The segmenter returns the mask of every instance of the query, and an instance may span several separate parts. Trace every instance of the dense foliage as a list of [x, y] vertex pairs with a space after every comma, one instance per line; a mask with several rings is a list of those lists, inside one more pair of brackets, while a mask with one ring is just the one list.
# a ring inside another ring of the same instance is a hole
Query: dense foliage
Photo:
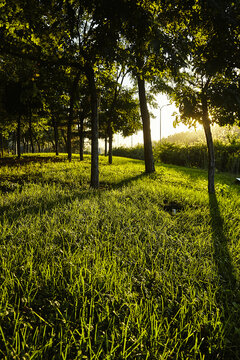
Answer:
[[135, 159], [144, 160], [144, 150], [142, 145], [137, 145], [133, 147], [125, 147], [123, 146], [116, 148], [113, 149], [113, 153], [115, 156], [124, 157]]
[[[222, 0], [215, 4], [213, 0], [176, 2], [172, 0], [162, 1], [131, 1], [116, 0], [112, 5], [110, 1], [85, 1], [73, 0], [45, 2], [21, 1], [17, 4], [12, 0], [1, 3], [0, 26], [1, 41], [0, 46], [0, 115], [0, 140], [1, 149], [6, 144], [3, 140], [10, 134], [12, 149], [17, 144], [17, 153], [20, 158], [23, 145], [30, 143], [31, 151], [35, 151], [36, 143], [39, 149], [46, 138], [52, 142], [58, 155], [60, 145], [64, 144], [70, 161], [72, 152], [72, 137], [79, 136], [79, 150], [81, 160], [83, 156], [84, 137], [90, 139], [92, 159], [91, 187], [99, 188], [98, 147], [98, 140], [101, 135], [109, 138], [109, 160], [111, 164], [112, 135], [116, 130], [125, 133], [133, 132], [139, 128], [139, 110], [141, 114], [144, 139], [144, 149], [145, 169], [147, 173], [154, 172], [154, 165], [146, 87], [146, 83], [150, 84], [152, 94], [163, 91], [168, 93], [180, 108], [176, 120], [191, 124], [199, 122], [203, 125], [207, 141], [209, 164], [209, 192], [214, 192], [214, 172], [215, 164], [211, 130], [211, 124], [216, 122], [222, 125], [236, 123], [239, 119], [239, 96], [240, 20], [239, 1]], [[134, 90], [126, 88], [119, 94], [121, 87], [118, 69], [122, 69], [124, 74], [128, 73], [137, 84], [139, 103], [133, 98]], [[99, 114], [102, 110], [103, 127], [99, 129]], [[46, 136], [50, 128], [53, 136]], [[108, 81], [102, 81], [106, 73]], [[7, 107], [2, 99], [7, 99]]]
[[[155, 159], [164, 163], [169, 164], [173, 164], [182, 166], [203, 168], [207, 169], [208, 159], [207, 146], [203, 144], [187, 145], [178, 145], [166, 143], [159, 146], [155, 145], [154, 150]], [[236, 174], [240, 174], [240, 143], [232, 144], [226, 144], [219, 142], [215, 142], [215, 161], [217, 170], [223, 172], [231, 172]]]
[[[164, 142], [163, 144], [155, 143], [153, 147], [153, 153], [156, 162], [161, 162], [166, 164], [170, 164], [188, 167], [195, 167], [205, 169], [208, 167], [208, 155], [207, 146], [202, 143], [198, 143], [187, 145]], [[227, 144], [219, 141], [214, 142], [215, 148], [215, 153], [216, 169], [219, 171], [240, 174], [240, 142], [236, 142], [231, 144]], [[115, 148], [113, 150], [114, 155], [124, 157], [143, 160], [144, 158], [143, 146], [137, 144], [137, 146], [130, 148], [123, 147]]]

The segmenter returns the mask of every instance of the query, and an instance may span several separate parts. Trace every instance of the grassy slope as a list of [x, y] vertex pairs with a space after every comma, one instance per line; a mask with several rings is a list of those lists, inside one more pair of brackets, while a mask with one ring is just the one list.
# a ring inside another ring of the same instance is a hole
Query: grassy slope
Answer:
[[[218, 174], [216, 182], [217, 196], [208, 198], [206, 172], [170, 166], [157, 166], [156, 174], [148, 176], [144, 174], [144, 164], [140, 161], [115, 157], [113, 166], [108, 166], [106, 158], [100, 157], [100, 173], [101, 187], [99, 191], [89, 189], [90, 158], [81, 163], [76, 159], [70, 164], [65, 161], [56, 162], [46, 161], [23, 162], [22, 166], [1, 166], [0, 173], [2, 195], [0, 199], [1, 241], [0, 254], [1, 273], [0, 314], [0, 359], [207, 359], [240, 359], [240, 309], [239, 286], [240, 262], [240, 212], [239, 186], [232, 185], [234, 179], [230, 176]], [[171, 215], [171, 206], [177, 209], [176, 215]]]

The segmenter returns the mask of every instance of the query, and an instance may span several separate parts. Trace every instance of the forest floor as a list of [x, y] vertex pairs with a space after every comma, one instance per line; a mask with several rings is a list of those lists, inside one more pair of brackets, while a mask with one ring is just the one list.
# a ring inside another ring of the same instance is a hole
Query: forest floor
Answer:
[[46, 155], [24, 157], [20, 162], [13, 158], [0, 160], [0, 359], [70, 359], [147, 359], [151, 360], [180, 359], [240, 359], [240, 186], [235, 184], [233, 175], [217, 173], [216, 178], [216, 195], [207, 195], [207, 171], [158, 164], [153, 175], [145, 175], [143, 161], [113, 157], [113, 165], [108, 165], [106, 157], [100, 156], [100, 190], [89, 189], [90, 167], [90, 156], [81, 163], [76, 155], [70, 164], [64, 155], [57, 157]]

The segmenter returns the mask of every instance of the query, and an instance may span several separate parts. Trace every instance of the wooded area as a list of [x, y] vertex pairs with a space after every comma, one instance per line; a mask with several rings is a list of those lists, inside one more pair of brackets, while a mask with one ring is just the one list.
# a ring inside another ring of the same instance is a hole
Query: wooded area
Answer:
[[[112, 139], [114, 133], [121, 132], [124, 136], [132, 134], [142, 127], [144, 135], [145, 172], [150, 173], [155, 171], [152, 146], [148, 103], [153, 101], [154, 94], [165, 92], [180, 108], [175, 120], [193, 126], [197, 121], [203, 125], [208, 149], [208, 192], [214, 193], [214, 179], [215, 161], [211, 127], [212, 123], [239, 125], [240, 115], [240, 2], [235, 0], [176, 1], [170, 0], [145, 1], [71, 0], [50, 1], [44, 0], [9, 0], [0, 4], [0, 142], [2, 157], [5, 149], [11, 151], [16, 147], [18, 158], [22, 151], [39, 151], [48, 143], [52, 143], [58, 155], [60, 147], [67, 150], [69, 162], [72, 156], [72, 145], [79, 149], [80, 159], [83, 159], [84, 138], [91, 140], [91, 187], [99, 188], [98, 139], [109, 140], [109, 163], [112, 164]], [[132, 80], [131, 87], [124, 85], [125, 76]]]

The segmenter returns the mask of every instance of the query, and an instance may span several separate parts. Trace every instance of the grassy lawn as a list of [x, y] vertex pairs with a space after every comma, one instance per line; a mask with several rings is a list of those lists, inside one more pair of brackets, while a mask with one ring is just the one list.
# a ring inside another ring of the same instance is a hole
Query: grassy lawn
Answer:
[[161, 165], [156, 165], [156, 174], [144, 175], [144, 162], [122, 158], [114, 158], [114, 165], [108, 166], [106, 158], [100, 156], [100, 190], [89, 189], [90, 159], [87, 155], [81, 164], [76, 156], [69, 164], [62, 155], [59, 159], [46, 156], [24, 157], [20, 162], [11, 160], [0, 163], [0, 292], [0, 359], [107, 359], [147, 359], [151, 360], [176, 359], [240, 359], [240, 186], [234, 185], [234, 177], [226, 174], [216, 174], [216, 196], [209, 197], [207, 190], [207, 173], [201, 170]]

